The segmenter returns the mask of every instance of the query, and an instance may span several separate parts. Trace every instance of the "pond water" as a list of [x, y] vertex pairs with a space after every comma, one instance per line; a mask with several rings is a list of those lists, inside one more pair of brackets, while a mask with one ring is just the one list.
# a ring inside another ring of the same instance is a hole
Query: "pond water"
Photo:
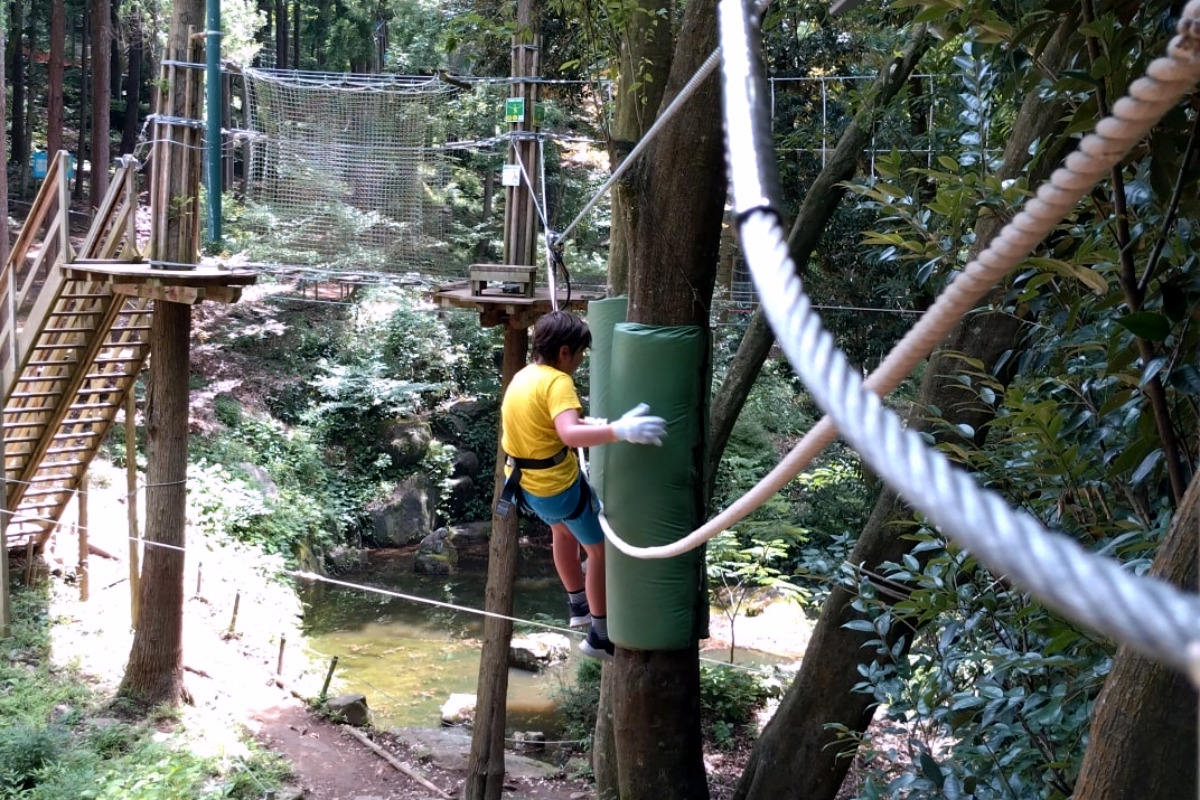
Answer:
[[[484, 616], [322, 582], [304, 584], [305, 628], [311, 646], [326, 664], [333, 655], [338, 657], [337, 677], [341, 691], [365, 694], [376, 727], [439, 726], [441, 706], [452, 693], [476, 694]], [[368, 564], [355, 572], [339, 575], [338, 580], [474, 609], [484, 608], [487, 563], [485, 556], [461, 557], [457, 572], [451, 576], [427, 576], [414, 573], [412, 550], [372, 550]], [[508, 729], [556, 732], [560, 726], [555, 713], [556, 696], [573, 682], [578, 660], [584, 658], [576, 648], [578, 637], [571, 637], [572, 653], [567, 661], [539, 674], [513, 669], [509, 672]], [[513, 616], [565, 627], [566, 597], [554, 570], [548, 545], [520, 547]], [[739, 646], [736, 655], [737, 664], [759, 666], [791, 660]], [[728, 661], [729, 652], [710, 640], [703, 658], [715, 662]], [[517, 625], [517, 633], [544, 629]], [[751, 643], [739, 635], [739, 643]]]
[[[335, 585], [313, 582], [304, 587], [305, 616], [304, 625], [311, 647], [325, 659], [338, 656], [337, 676], [343, 691], [366, 694], [376, 727], [439, 725], [441, 706], [452, 693], [476, 693], [484, 616]], [[340, 581], [383, 589], [475, 609], [483, 609], [486, 578], [486, 558], [460, 559], [458, 572], [451, 576], [425, 576], [412, 572], [413, 552], [404, 550], [372, 551], [369, 563], [362, 569], [338, 576]], [[510, 729], [554, 730], [557, 726], [554, 709], [556, 693], [572, 681], [579, 656], [572, 636], [572, 658], [540, 674], [514, 669], [509, 674], [508, 714]], [[513, 617], [565, 626], [566, 597], [554, 571], [548, 548], [521, 548]]]

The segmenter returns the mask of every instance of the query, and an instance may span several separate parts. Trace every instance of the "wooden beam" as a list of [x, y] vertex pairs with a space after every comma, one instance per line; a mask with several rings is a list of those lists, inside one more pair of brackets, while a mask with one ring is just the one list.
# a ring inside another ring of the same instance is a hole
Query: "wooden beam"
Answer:
[[152, 300], [172, 302], [193, 305], [205, 299], [207, 289], [196, 287], [188, 287], [172, 285], [167, 286], [150, 283], [114, 283], [111, 288], [115, 294], [134, 296]]

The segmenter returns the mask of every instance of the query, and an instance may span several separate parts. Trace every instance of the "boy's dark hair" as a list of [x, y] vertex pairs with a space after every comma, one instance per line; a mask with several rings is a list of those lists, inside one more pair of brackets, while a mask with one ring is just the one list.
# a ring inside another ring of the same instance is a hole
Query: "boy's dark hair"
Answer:
[[565, 344], [573, 355], [591, 344], [591, 335], [586, 323], [572, 314], [564, 311], [554, 311], [541, 317], [535, 325], [533, 332], [533, 351], [536, 359], [542, 362], [552, 364], [557, 361], [560, 348]]

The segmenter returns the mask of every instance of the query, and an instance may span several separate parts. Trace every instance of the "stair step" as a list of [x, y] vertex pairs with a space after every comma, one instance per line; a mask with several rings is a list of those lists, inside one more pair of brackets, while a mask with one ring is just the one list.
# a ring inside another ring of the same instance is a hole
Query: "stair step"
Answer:
[[84, 403], [74, 404], [74, 403], [70, 405], [70, 409], [75, 410], [100, 409], [117, 408], [122, 404], [112, 403]]
[[84, 347], [84, 343], [73, 344], [71, 343], [60, 343], [56, 344], [38, 344], [29, 349], [33, 351], [63, 349], [78, 349]]
[[97, 309], [89, 311], [75, 310], [58, 310], [50, 312], [49, 316], [93, 316], [103, 313], [103, 309]]
[[46, 489], [32, 489], [25, 492], [23, 497], [38, 497], [58, 494], [62, 494], [75, 491], [73, 489], [65, 488], [50, 488]]
[[46, 334], [90, 333], [94, 332], [94, 326], [79, 326], [77, 327], [69, 327], [47, 328], [42, 329], [41, 333]]
[[29, 483], [45, 483], [67, 481], [72, 480], [77, 476], [70, 474], [64, 474], [62, 475], [36, 475], [31, 478]]
[[[92, 452], [95, 448], [91, 446], [75, 446], [77, 447], [57, 448], [51, 448], [46, 453], [47, 456], [52, 456], [83, 452]], [[24, 455], [23, 454], [13, 454], [16, 455]]]
[[52, 461], [44, 460], [40, 467], [43, 469], [60, 469], [73, 467], [89, 463], [88, 461], [77, 459], [73, 459], [68, 461]]

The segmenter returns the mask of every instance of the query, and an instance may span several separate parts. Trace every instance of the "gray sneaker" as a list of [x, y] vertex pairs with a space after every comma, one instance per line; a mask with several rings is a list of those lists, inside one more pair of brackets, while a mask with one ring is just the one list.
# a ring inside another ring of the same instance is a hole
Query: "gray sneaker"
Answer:
[[615, 653], [615, 647], [609, 639], [600, 637], [593, 628], [589, 628], [588, 634], [579, 645], [579, 649], [586, 655], [604, 661], [613, 662]]

